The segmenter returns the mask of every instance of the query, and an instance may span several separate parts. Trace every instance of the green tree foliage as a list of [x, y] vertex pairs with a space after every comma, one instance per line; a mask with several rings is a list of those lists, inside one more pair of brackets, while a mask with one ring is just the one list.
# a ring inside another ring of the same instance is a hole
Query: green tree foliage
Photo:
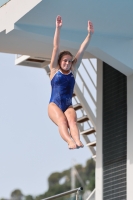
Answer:
[[23, 195], [21, 191], [22, 190], [17, 189], [15, 190], [11, 193], [11, 197], [20, 196], [22, 196]]
[[89, 183], [88, 188], [91, 192], [95, 187], [95, 170], [92, 170], [91, 174], [90, 172], [90, 185]]
[[[30, 195], [24, 196], [25, 198], [25, 200], [41, 200], [47, 197], [48, 197], [65, 192], [69, 190], [71, 190], [71, 169], [67, 169], [62, 172], [55, 172], [51, 174], [48, 178], [48, 190], [43, 194], [39, 195], [34, 198]], [[92, 191], [95, 187], [95, 163], [92, 158], [91, 160], [87, 160], [85, 167], [79, 164], [75, 166], [75, 167], [79, 174], [85, 186], [84, 189], [84, 193], [86, 189], [87, 190], [91, 190]], [[11, 194], [11, 198], [14, 200], [22, 200], [23, 195], [21, 191], [22, 190], [16, 189]], [[70, 196], [70, 195], [68, 196], [59, 198], [59, 200], [66, 200], [70, 199]], [[76, 187], [80, 187], [81, 185], [77, 178], [76, 181]], [[71, 199], [72, 200], [72, 197]]]
[[29, 195], [27, 195], [26, 197], [25, 195], [25, 200], [34, 200], [33, 196]]
[[11, 194], [11, 199], [16, 200], [21, 200], [23, 196], [23, 195], [20, 189], [18, 189], [14, 190]]
[[[71, 189], [71, 175], [70, 177], [71, 172], [70, 169], [64, 171], [59, 173], [60, 172], [55, 172], [50, 175], [48, 179], [48, 185], [49, 187], [47, 191], [43, 194], [36, 197], [35, 200], [40, 200], [44, 198], [52, 196], [60, 193], [65, 192]], [[87, 160], [86, 165], [84, 168], [81, 164], [75, 166], [75, 167], [83, 181], [85, 185], [84, 191], [86, 190], [90, 190], [92, 191], [95, 187], [95, 163], [92, 158], [91, 160]], [[76, 181], [76, 187], [80, 187], [81, 185], [79, 181], [77, 179]], [[63, 184], [60, 183], [60, 181], [64, 176], [65, 180]], [[61, 197], [60, 200], [65, 200], [66, 198], [66, 197]], [[87, 184], [88, 183], [90, 184]], [[68, 199], [68, 196], [67, 198]]]
[[85, 169], [86, 169], [85, 171], [86, 177], [87, 175], [90, 180], [90, 176], [91, 172], [95, 169], [95, 163], [92, 159], [88, 159], [90, 160], [87, 160]]

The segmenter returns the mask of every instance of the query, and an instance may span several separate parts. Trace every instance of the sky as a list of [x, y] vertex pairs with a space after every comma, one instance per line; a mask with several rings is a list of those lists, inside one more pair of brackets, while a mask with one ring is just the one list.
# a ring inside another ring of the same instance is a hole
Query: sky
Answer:
[[[15, 55], [0, 53], [0, 126], [0, 194], [0, 198], [9, 198], [12, 191], [19, 188], [25, 196], [30, 194], [35, 196], [44, 193], [48, 188], [47, 179], [51, 173], [56, 171], [60, 172], [71, 167], [73, 162], [85, 165], [87, 160], [92, 156], [87, 146], [82, 149], [69, 150], [67, 144], [60, 137], [57, 126], [50, 120], [47, 113], [47, 109], [51, 92], [50, 82], [49, 78], [44, 69], [41, 69], [23, 66], [15, 66]], [[81, 141], [85, 144], [84, 140], [81, 137]]]

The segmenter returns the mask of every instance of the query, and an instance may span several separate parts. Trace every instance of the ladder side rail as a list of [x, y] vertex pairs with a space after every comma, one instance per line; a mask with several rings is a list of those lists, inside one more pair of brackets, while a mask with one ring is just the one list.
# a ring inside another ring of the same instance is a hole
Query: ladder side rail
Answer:
[[91, 109], [86, 100], [82, 94], [82, 93], [77, 84], [78, 83], [75, 83], [75, 87], [74, 90], [78, 98], [81, 103], [83, 108], [88, 116], [96, 131], [96, 118], [93, 113]]
[[[80, 109], [80, 110], [83, 116], [86, 114], [83, 112], [85, 112], [83, 108]], [[86, 121], [86, 123], [87, 123], [89, 128], [91, 128], [92, 127], [89, 121]], [[78, 102], [76, 98], [74, 97], [73, 97], [76, 103], [78, 104]], [[96, 136], [96, 135], [95, 134], [95, 136]]]
[[95, 200], [95, 197], [96, 187], [91, 193], [89, 196], [86, 200]]
[[90, 64], [93, 68], [96, 73], [97, 73], [97, 71], [91, 61], [91, 59], [88, 59], [88, 60]]
[[85, 65], [84, 64], [82, 60], [82, 65], [87, 74], [91, 80], [94, 87], [96, 88], [96, 87], [92, 78], [88, 72], [88, 70], [87, 70]]
[[84, 86], [89, 94], [94, 104], [96, 104], [96, 102], [89, 89], [86, 84], [79, 71], [77, 73], [79, 76], [81, 80], [82, 81]]
[[[82, 107], [80, 110], [83, 115], [86, 115], [84, 113], [85, 111]], [[86, 121], [86, 122], [88, 125], [90, 129], [92, 126], [89, 121]], [[76, 98], [74, 97], [76, 96], [73, 97], [76, 103], [78, 104], [78, 102]], [[94, 134], [95, 136], [97, 135], [95, 134]]]
[[[93, 156], [96, 155], [96, 150], [93, 148], [95, 147], [89, 146], [88, 147], [92, 153]], [[82, 135], [82, 136], [86, 142], [87, 144], [91, 142], [89, 138], [85, 135]], [[83, 130], [83, 126], [82, 128], [81, 124], [78, 124], [79, 129], [82, 133]]]

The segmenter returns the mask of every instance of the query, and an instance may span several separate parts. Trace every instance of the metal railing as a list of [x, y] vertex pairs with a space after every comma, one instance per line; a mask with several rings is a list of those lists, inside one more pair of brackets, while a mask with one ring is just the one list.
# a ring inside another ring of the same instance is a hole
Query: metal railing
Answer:
[[81, 187], [74, 189], [63, 193], [52, 196], [41, 200], [48, 200], [55, 199], [60, 197], [65, 196], [69, 194], [76, 193], [76, 200], [79, 200], [79, 192], [83, 190], [83, 188]]
[[96, 95], [97, 91], [97, 80], [96, 82], [97, 73], [96, 69], [97, 67], [97, 63], [92, 63], [90, 59], [83, 59], [81, 63], [80, 67], [77, 72], [76, 81], [77, 84], [81, 92], [83, 97], [87, 100], [89, 108], [90, 106], [91, 114], [96, 121], [96, 103], [97, 99]]
[[95, 200], [95, 195], [96, 189], [94, 189], [86, 200]]

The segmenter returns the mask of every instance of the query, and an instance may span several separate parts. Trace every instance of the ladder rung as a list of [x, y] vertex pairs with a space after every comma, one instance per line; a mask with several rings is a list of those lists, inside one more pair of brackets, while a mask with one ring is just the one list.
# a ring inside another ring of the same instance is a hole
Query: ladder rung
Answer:
[[76, 110], [74, 111], [81, 109], [82, 107], [83, 106], [79, 103], [75, 104], [77, 105], [73, 105], [73, 108]]
[[96, 146], [96, 141], [94, 141], [89, 143], [85, 146], [94, 146], [92, 147]]
[[82, 123], [89, 120], [88, 116], [86, 115], [85, 115], [82, 117], [77, 119], [77, 121], [78, 123]]
[[96, 159], [96, 155], [93, 155], [92, 158], [95, 159]]
[[95, 132], [95, 130], [92, 126], [91, 128], [84, 131], [80, 132], [81, 135], [87, 135], [91, 134]]
[[77, 96], [75, 95], [77, 94], [73, 93], [72, 97]]

